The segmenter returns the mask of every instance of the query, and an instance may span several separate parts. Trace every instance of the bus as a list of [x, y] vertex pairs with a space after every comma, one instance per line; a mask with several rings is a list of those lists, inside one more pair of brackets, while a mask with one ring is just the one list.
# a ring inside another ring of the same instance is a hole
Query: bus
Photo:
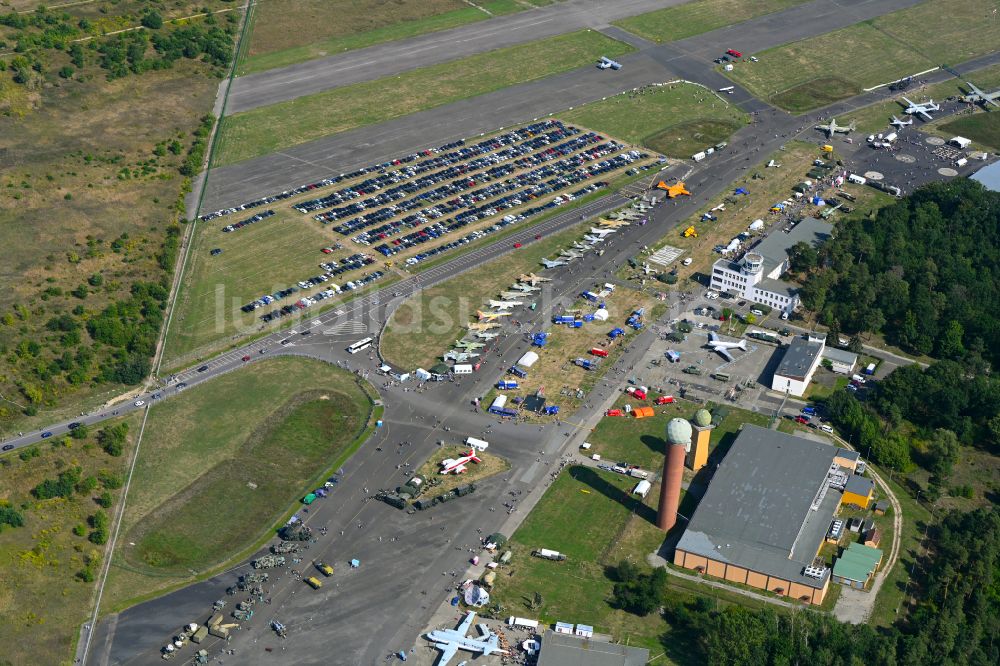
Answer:
[[720, 372], [717, 372], [712, 375], [713, 378], [720, 381], [726, 382], [730, 380], [729, 374]]
[[346, 351], [349, 353], [354, 354], [369, 348], [372, 344], [374, 338], [368, 337], [353, 344], [346, 348]]

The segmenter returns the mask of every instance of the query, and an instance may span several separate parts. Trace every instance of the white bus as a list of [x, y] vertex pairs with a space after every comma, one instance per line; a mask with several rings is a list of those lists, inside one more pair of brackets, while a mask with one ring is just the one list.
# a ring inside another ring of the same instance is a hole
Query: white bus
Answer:
[[372, 344], [374, 338], [368, 337], [353, 344], [346, 348], [347, 352], [353, 354], [364, 350], [369, 348]]

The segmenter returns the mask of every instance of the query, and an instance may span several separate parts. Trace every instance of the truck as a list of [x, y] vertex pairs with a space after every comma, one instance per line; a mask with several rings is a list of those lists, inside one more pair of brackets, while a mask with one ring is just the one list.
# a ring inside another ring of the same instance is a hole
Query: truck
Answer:
[[649, 475], [649, 472], [637, 468], [633, 468], [628, 471], [629, 476], [643, 480], [648, 479]]
[[528, 377], [528, 372], [515, 364], [508, 369], [508, 373], [516, 376], [523, 379]]
[[684, 368], [682, 372], [686, 374], [697, 375], [702, 375], [702, 370], [696, 366], [691, 365]]
[[864, 374], [869, 375], [874, 375], [876, 368], [876, 363], [870, 363], [866, 368], [864, 372]]
[[532, 551], [532, 555], [543, 559], [547, 559], [555, 561], [565, 561], [566, 556], [557, 551], [556, 551], [543, 548]]
[[496, 385], [496, 388], [501, 390], [516, 389], [519, 387], [517, 380], [499, 380]]
[[594, 360], [582, 358], [576, 358], [573, 363], [578, 366], [587, 370], [595, 370], [598, 366], [598, 362], [595, 358]]
[[600, 299], [598, 295], [591, 291], [585, 291], [580, 294], [580, 296], [591, 302], [596, 302]]
[[604, 349], [598, 348], [591, 348], [589, 353], [600, 358], [604, 358], [608, 357], [608, 351]]
[[333, 575], [334, 571], [333, 567], [329, 565], [322, 562], [316, 562], [315, 565], [318, 570], [323, 573], [324, 576], [328, 577]]
[[680, 361], [681, 356], [678, 352], [672, 349], [670, 349], [665, 352], [665, 355], [670, 362], [673, 363]]
[[643, 386], [639, 387], [633, 387], [631, 386], [626, 388], [626, 393], [635, 398], [641, 400], [645, 400], [647, 396], [647, 388]]

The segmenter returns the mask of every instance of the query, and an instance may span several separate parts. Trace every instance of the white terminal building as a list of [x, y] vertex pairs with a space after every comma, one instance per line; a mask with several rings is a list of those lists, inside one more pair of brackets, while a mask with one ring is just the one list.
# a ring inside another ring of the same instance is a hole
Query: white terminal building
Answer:
[[788, 251], [799, 242], [807, 242], [817, 247], [830, 238], [833, 224], [811, 217], [804, 219], [788, 231], [775, 231], [748, 252], [737, 262], [721, 259], [714, 263], [711, 278], [710, 287], [716, 291], [728, 293], [790, 314], [798, 307], [800, 301], [795, 286], [779, 279], [789, 266]]

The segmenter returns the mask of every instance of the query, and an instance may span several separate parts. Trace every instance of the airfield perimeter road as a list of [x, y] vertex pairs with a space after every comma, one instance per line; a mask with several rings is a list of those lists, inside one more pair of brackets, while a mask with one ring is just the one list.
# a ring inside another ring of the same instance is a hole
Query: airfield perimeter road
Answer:
[[[684, 40], [649, 48], [619, 58], [625, 67], [617, 72], [600, 70], [590, 66], [434, 108], [375, 125], [339, 133], [264, 156], [212, 170], [208, 178], [200, 213], [222, 209], [425, 148], [433, 147], [461, 138], [469, 138], [524, 122], [651, 83], [683, 79], [715, 89], [734, 83], [714, 70], [712, 60], [726, 44], [752, 45], [754, 51], [819, 34], [913, 4], [917, 0], [845, 0], [835, 5], [820, 0]], [[738, 93], [727, 100], [750, 112], [768, 108], [737, 85]], [[189, 219], [194, 217], [197, 199], [192, 193], [187, 199]]]
[[[393, 76], [405, 71], [587, 28], [602, 30], [615, 20], [679, 4], [687, 0], [565, 0], [545, 7], [357, 50], [239, 77], [232, 82], [227, 107], [230, 113], [236, 113], [359, 82]], [[792, 42], [917, 4], [922, 0], [814, 0], [808, 3], [672, 43], [682, 51], [711, 61], [727, 48], [736, 48], [746, 53], [754, 53], [778, 44]], [[608, 34], [620, 40], [621, 34]]]

